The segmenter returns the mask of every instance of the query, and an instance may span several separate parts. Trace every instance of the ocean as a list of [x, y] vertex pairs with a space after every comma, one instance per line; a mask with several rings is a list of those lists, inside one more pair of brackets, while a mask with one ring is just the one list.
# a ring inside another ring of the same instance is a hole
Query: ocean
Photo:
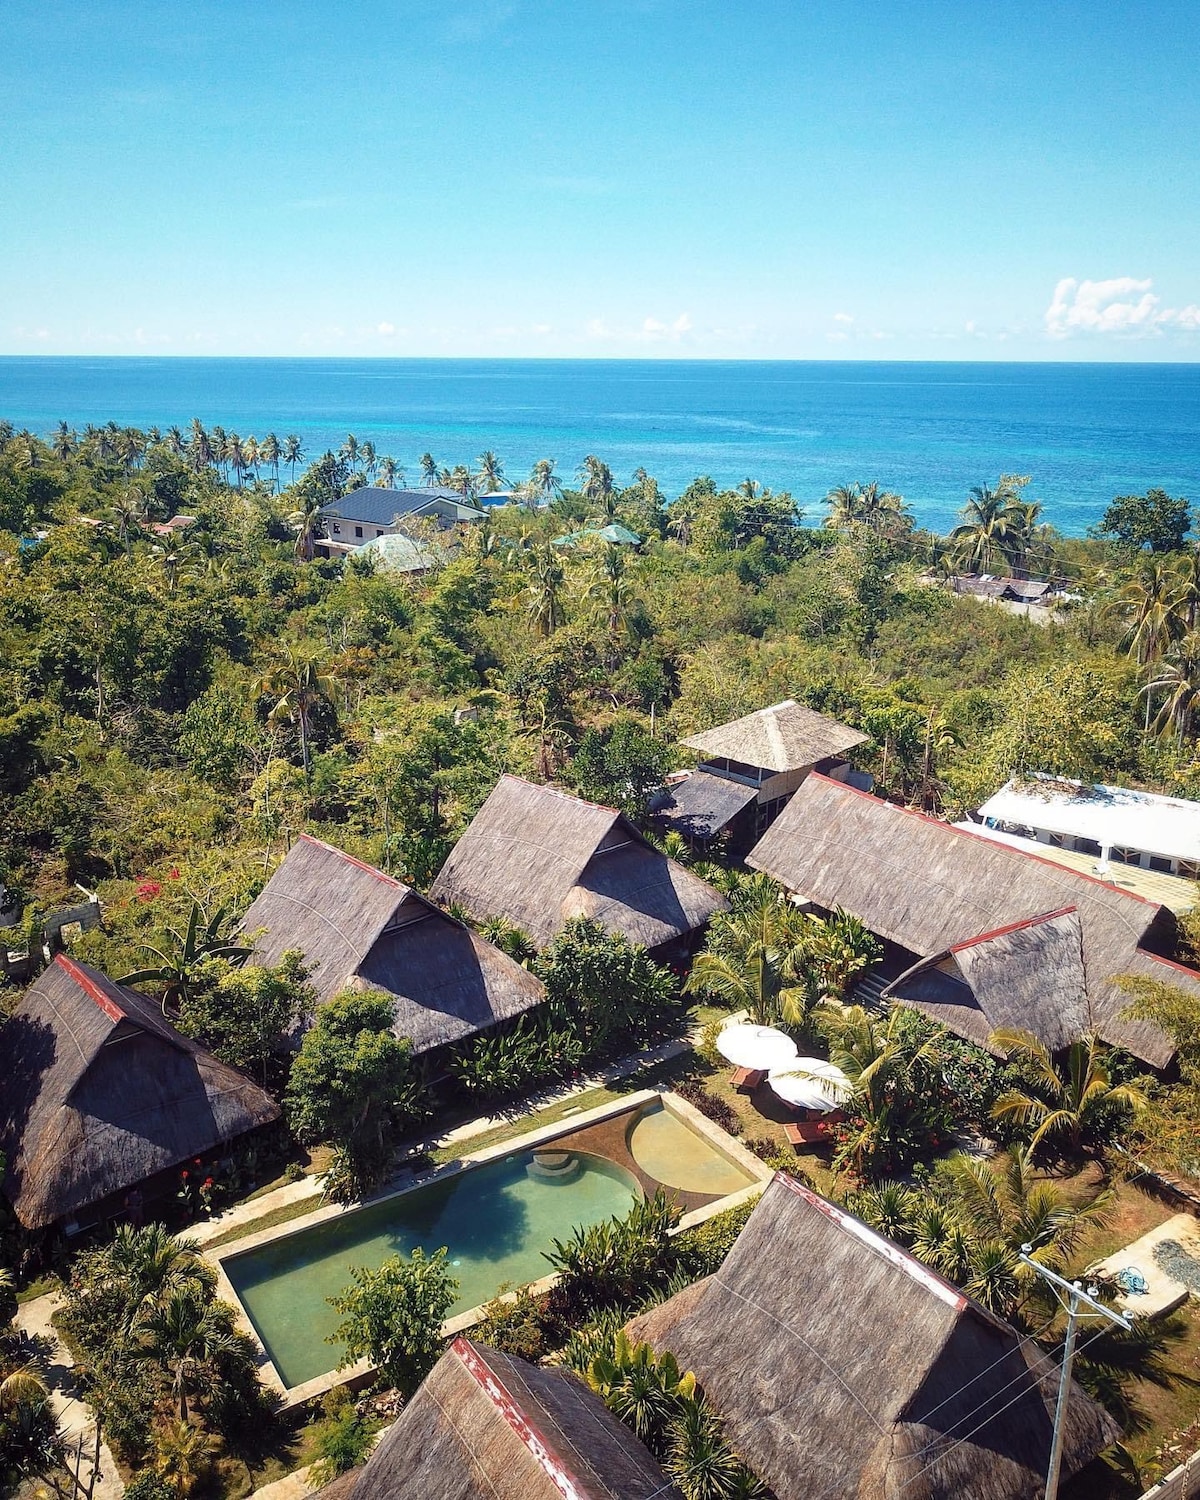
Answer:
[[623, 484], [640, 465], [674, 498], [698, 474], [729, 487], [747, 477], [797, 496], [811, 522], [820, 519], [827, 490], [840, 483], [874, 480], [906, 497], [920, 525], [945, 532], [973, 487], [1009, 472], [1033, 476], [1027, 495], [1043, 503], [1045, 517], [1067, 535], [1083, 535], [1114, 496], [1157, 486], [1200, 502], [1200, 364], [621, 361], [90, 357], [0, 357], [0, 417], [45, 435], [59, 422], [187, 428], [193, 416], [246, 436], [299, 434], [309, 459], [353, 433], [396, 459], [412, 482], [419, 482], [418, 457], [429, 450], [443, 467], [472, 463], [484, 448], [499, 454], [510, 483], [523, 479], [534, 461], [551, 456], [568, 483], [586, 454], [602, 457]]

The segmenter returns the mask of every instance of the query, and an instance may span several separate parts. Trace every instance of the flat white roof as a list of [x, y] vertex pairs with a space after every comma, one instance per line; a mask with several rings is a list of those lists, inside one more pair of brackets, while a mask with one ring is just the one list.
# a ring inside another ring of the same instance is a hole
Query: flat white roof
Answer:
[[1094, 840], [1103, 847], [1128, 848], [1173, 859], [1200, 860], [1200, 802], [1100, 784], [1086, 784], [1041, 775], [1009, 782], [978, 809], [978, 815], [986, 820]]

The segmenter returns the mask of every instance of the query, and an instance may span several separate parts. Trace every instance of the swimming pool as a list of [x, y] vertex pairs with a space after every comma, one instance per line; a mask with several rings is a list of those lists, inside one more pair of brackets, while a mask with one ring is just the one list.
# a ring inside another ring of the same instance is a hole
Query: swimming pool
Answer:
[[534, 1151], [523, 1150], [442, 1178], [222, 1259], [222, 1267], [285, 1387], [297, 1387], [331, 1370], [341, 1358], [342, 1347], [328, 1342], [340, 1319], [326, 1299], [342, 1292], [350, 1281], [351, 1267], [377, 1267], [390, 1256], [420, 1247], [431, 1253], [444, 1245], [460, 1290], [451, 1317], [489, 1301], [505, 1283], [521, 1286], [552, 1272], [542, 1253], [576, 1229], [626, 1212], [642, 1194], [635, 1177], [612, 1161], [583, 1152], [572, 1152], [580, 1167], [565, 1174], [533, 1171]]

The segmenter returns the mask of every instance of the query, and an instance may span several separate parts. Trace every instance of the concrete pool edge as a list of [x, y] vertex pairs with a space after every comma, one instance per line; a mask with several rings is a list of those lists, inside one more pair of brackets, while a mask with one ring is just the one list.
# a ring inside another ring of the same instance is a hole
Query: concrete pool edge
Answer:
[[[282, 1398], [284, 1410], [292, 1409], [341, 1385], [362, 1383], [374, 1373], [368, 1361], [333, 1370], [290, 1388], [283, 1382], [225, 1269], [225, 1263], [255, 1249], [305, 1232], [321, 1224], [406, 1195], [439, 1180], [459, 1174], [520, 1151], [525, 1151], [619, 1115], [642, 1113], [653, 1104], [670, 1111], [710, 1146], [752, 1178], [747, 1186], [682, 1216], [677, 1232], [688, 1229], [759, 1194], [773, 1173], [769, 1167], [685, 1100], [666, 1089], [643, 1089], [488, 1147], [407, 1177], [402, 1186], [394, 1183], [363, 1201], [348, 1205], [328, 1204], [283, 1225], [261, 1230], [212, 1251], [201, 1251], [218, 1276], [216, 1294], [235, 1309], [237, 1327], [251, 1338], [259, 1354], [259, 1371], [265, 1383]], [[486, 1302], [457, 1315], [443, 1324], [443, 1336], [450, 1339], [483, 1319]], [[527, 1285], [538, 1294], [553, 1286], [557, 1276], [551, 1274]]]

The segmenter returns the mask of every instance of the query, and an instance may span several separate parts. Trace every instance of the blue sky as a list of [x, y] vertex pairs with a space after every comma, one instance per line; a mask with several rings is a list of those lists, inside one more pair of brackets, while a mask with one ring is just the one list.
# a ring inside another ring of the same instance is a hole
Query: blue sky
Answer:
[[1194, 76], [1200, 6], [1189, 3], [963, 3], [959, 0], [740, 0], [439, 0], [137, 1], [7, 0], [0, 63], [0, 352], [1193, 360], [1200, 357], [1200, 97]]

